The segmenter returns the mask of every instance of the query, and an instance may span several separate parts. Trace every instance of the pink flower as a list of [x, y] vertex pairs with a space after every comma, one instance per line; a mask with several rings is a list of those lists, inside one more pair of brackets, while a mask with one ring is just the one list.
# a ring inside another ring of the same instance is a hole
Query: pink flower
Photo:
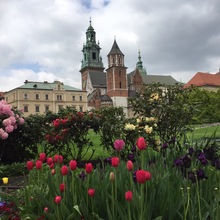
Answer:
[[55, 155], [54, 158], [54, 163], [57, 163], [62, 164], [63, 162], [63, 157], [60, 155]]
[[61, 167], [61, 173], [63, 176], [67, 175], [68, 171], [68, 167], [65, 165]]
[[48, 207], [45, 207], [44, 210], [45, 214], [46, 213], [49, 211]]
[[26, 165], [26, 166], [28, 170], [28, 171], [32, 170], [34, 166], [34, 162], [32, 161], [28, 161]]
[[133, 165], [132, 161], [128, 160], [128, 161], [126, 166], [128, 171], [132, 171], [133, 167]]
[[52, 169], [56, 166], [54, 164], [53, 162], [50, 166], [49, 164], [49, 168]]
[[77, 166], [77, 164], [76, 160], [71, 160], [69, 163], [70, 170], [72, 171], [76, 170]]
[[139, 137], [136, 144], [139, 150], [145, 150], [147, 145], [145, 141], [144, 137]]
[[92, 163], [86, 163], [85, 166], [86, 173], [90, 174], [92, 172], [93, 168], [93, 167]]
[[138, 183], [142, 184], [146, 182], [148, 180], [150, 180], [151, 176], [150, 172], [143, 170], [138, 170], [136, 173], [136, 179]]
[[44, 153], [40, 153], [39, 157], [40, 161], [44, 162], [46, 159], [46, 154]]
[[60, 119], [57, 119], [53, 121], [53, 123], [54, 127], [58, 127], [60, 124]]
[[125, 199], [128, 201], [132, 201], [133, 195], [132, 191], [127, 191], [125, 194]]
[[146, 179], [147, 181], [151, 179], [151, 173], [149, 171], [145, 171]]
[[60, 196], [55, 196], [54, 201], [56, 204], [60, 204], [60, 203], [62, 199], [62, 197]]
[[53, 170], [52, 168], [51, 173], [53, 176], [56, 172], [56, 170], [54, 169]]
[[88, 190], [88, 194], [91, 198], [92, 197], [95, 195], [95, 189], [91, 188]]
[[40, 170], [42, 167], [42, 161], [38, 160], [36, 162], [36, 169]]
[[118, 157], [114, 157], [112, 158], [111, 159], [111, 165], [114, 167], [118, 167], [120, 161]]
[[48, 157], [50, 158], [47, 158], [47, 164], [49, 165], [53, 164], [53, 160], [52, 157]]
[[65, 191], [65, 183], [61, 183], [59, 187], [60, 187], [60, 191], [63, 192]]
[[124, 140], [118, 139], [114, 142], [114, 147], [117, 151], [121, 151], [123, 148], [125, 144]]

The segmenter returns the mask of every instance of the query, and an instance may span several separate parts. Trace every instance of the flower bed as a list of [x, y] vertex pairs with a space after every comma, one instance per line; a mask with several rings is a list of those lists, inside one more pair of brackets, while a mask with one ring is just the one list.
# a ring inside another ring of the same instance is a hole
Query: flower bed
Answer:
[[220, 217], [220, 209], [219, 205], [220, 193], [219, 188], [220, 183], [218, 147], [210, 143], [203, 148], [200, 146], [191, 147], [184, 152], [175, 151], [175, 144], [174, 142], [172, 152], [169, 148], [165, 147], [159, 152], [150, 148], [144, 138], [140, 137], [137, 141], [136, 146], [132, 151], [133, 157], [126, 161], [123, 161], [120, 156], [126, 144], [121, 140], [115, 141], [115, 156], [103, 160], [101, 164], [95, 166], [91, 163], [87, 162], [83, 168], [79, 168], [76, 160], [71, 160], [67, 163], [63, 164], [63, 158], [60, 154], [53, 157], [48, 157], [42, 152], [37, 161], [27, 161], [27, 168], [29, 171], [29, 182], [25, 190], [18, 195], [19, 199], [10, 198], [19, 210], [19, 217], [23, 219], [27, 218], [32, 219], [125, 219], [167, 219], [171, 220], [182, 219], [214, 219]]

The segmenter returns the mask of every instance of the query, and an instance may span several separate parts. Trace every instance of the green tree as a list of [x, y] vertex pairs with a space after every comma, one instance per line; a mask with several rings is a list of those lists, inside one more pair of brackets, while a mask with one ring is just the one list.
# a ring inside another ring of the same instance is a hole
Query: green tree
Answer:
[[182, 137], [190, 128], [196, 107], [195, 104], [188, 101], [190, 95], [194, 88], [189, 88], [183, 89], [183, 86], [179, 84], [168, 86], [158, 83], [153, 84], [145, 85], [137, 92], [134, 98], [130, 99], [130, 103], [136, 116], [137, 115], [148, 117], [154, 117], [158, 119], [157, 126], [157, 133], [163, 143], [168, 142], [174, 141], [179, 142]]

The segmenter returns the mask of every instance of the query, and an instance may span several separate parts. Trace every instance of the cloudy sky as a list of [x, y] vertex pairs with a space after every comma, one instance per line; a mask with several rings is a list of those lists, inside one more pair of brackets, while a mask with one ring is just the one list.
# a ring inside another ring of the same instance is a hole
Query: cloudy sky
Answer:
[[77, 88], [81, 88], [80, 66], [83, 55], [81, 50], [86, 39], [85, 32], [89, 25], [90, 16], [96, 33], [96, 39], [100, 41], [101, 55], [106, 68], [107, 66], [107, 55], [111, 48], [115, 37], [118, 44], [125, 57], [125, 64], [128, 68], [128, 73], [135, 69], [138, 58], [138, 52], [140, 48], [143, 64], [149, 74], [172, 75], [177, 81], [188, 82], [198, 71], [214, 73], [218, 72], [220, 65], [220, 0], [214, 0], [0, 0], [0, 91], [7, 91], [22, 85], [25, 80], [36, 81], [50, 81], [59, 80], [66, 84]]

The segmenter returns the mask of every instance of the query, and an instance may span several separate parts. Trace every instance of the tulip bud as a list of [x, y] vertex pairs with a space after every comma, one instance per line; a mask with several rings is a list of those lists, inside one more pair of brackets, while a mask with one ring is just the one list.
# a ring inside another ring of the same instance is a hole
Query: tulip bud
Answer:
[[115, 180], [115, 177], [114, 172], [110, 172], [110, 181], [114, 182], [113, 181]]

